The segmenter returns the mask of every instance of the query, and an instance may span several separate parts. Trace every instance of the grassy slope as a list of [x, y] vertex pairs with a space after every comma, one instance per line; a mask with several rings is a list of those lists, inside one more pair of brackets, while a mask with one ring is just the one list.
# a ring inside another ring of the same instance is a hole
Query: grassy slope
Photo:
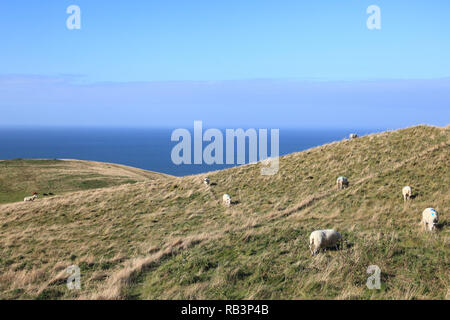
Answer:
[[[80, 192], [26, 204], [0, 205], [0, 298], [140, 298], [144, 299], [211, 298], [225, 299], [320, 298], [400, 299], [419, 298], [448, 299], [450, 260], [448, 217], [447, 209], [450, 203], [450, 129], [420, 126], [403, 130], [364, 137], [357, 140], [339, 142], [280, 158], [280, 173], [271, 177], [260, 176], [260, 163], [208, 174], [217, 185], [209, 188], [202, 184], [203, 175], [169, 179], [163, 177], [136, 184]], [[342, 251], [330, 250], [315, 257], [310, 256], [307, 243], [310, 232], [320, 228], [337, 228], [349, 243]], [[422, 210], [432, 205], [441, 213], [441, 230], [434, 234], [422, 232], [419, 225]], [[82, 274], [82, 291], [66, 290], [64, 269], [71, 264], [79, 264]], [[365, 287], [367, 266], [377, 264], [382, 269], [382, 290], [373, 292]], [[408, 204], [402, 203], [401, 188], [407, 184], [412, 186], [417, 197]], [[351, 187], [343, 191], [336, 191], [335, 182], [338, 175], [345, 175], [350, 179]], [[238, 203], [229, 209], [219, 203], [223, 193], [229, 193]]]
[[126, 183], [134, 183], [138, 181], [142, 181], [163, 175], [125, 166], [89, 161], [67, 160], [40, 160], [16, 159], [12, 160], [0, 161], [0, 204], [22, 201], [25, 196], [30, 196], [33, 192], [58, 194], [83, 190], [120, 185]]

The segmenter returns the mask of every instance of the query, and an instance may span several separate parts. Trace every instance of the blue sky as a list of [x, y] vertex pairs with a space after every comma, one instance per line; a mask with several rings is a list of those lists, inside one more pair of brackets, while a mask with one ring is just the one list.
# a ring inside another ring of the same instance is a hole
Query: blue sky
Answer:
[[[175, 126], [192, 124], [195, 119], [216, 126], [342, 126], [399, 127], [422, 123], [445, 125], [450, 122], [450, 1], [357, 0], [285, 1], [168, 1], [6, 0], [0, 2], [0, 93], [1, 125], [56, 125]], [[66, 25], [66, 8], [72, 4], [80, 5], [81, 11], [81, 30], [67, 30]], [[373, 3], [381, 8], [382, 30], [370, 30], [366, 27], [367, 7]], [[23, 113], [33, 112], [37, 106], [41, 112], [34, 117], [24, 120]]]

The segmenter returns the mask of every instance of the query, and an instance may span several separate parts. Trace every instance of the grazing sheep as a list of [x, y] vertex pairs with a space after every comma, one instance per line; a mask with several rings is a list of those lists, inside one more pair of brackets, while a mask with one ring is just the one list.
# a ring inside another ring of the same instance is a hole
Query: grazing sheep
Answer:
[[309, 246], [312, 256], [316, 255], [321, 249], [325, 249], [328, 247], [334, 247], [338, 248], [338, 242], [342, 241], [342, 237], [341, 234], [334, 230], [318, 230], [311, 233], [309, 241]]
[[422, 218], [422, 222], [424, 229], [430, 231], [434, 231], [436, 228], [439, 220], [439, 216], [437, 211], [432, 208], [428, 208], [423, 211]]
[[210, 179], [209, 178], [205, 178], [203, 181], [205, 185], [210, 185]]
[[409, 186], [405, 186], [402, 191], [403, 196], [405, 203], [408, 200], [410, 200], [412, 195], [412, 188]]
[[348, 187], [349, 186], [349, 182], [347, 178], [342, 176], [337, 179], [337, 186], [338, 190], [340, 190]]
[[223, 201], [224, 205], [228, 206], [228, 208], [231, 204], [231, 198], [228, 194], [224, 194], [223, 197]]
[[24, 198], [24, 202], [31, 202], [38, 198], [38, 197], [35, 193], [35, 195], [28, 197], [26, 197]]
[[352, 140], [358, 138], [358, 135], [353, 133], [351, 134], [350, 134], [349, 138], [350, 136], [350, 140]]

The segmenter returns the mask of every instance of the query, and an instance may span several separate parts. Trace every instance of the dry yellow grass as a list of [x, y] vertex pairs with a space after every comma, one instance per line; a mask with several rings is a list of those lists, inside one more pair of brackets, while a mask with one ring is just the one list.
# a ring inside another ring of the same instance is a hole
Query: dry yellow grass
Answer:
[[[0, 205], [0, 297], [10, 299], [36, 298], [57, 299], [123, 299], [130, 298], [153, 299], [303, 299], [322, 298], [345, 299], [448, 299], [449, 276], [448, 207], [450, 200], [450, 129], [420, 126], [407, 129], [338, 142], [280, 158], [280, 172], [273, 177], [260, 175], [260, 163], [212, 173], [181, 178], [158, 176], [135, 183], [72, 193], [32, 202]], [[328, 251], [315, 257], [310, 256], [307, 240], [310, 232], [320, 228], [335, 228], [343, 234], [349, 245], [339, 251]], [[419, 224], [421, 212], [425, 207], [434, 207], [441, 213], [441, 229], [435, 234], [421, 233]], [[377, 264], [382, 269], [382, 291], [372, 291], [365, 287], [367, 266]], [[82, 290], [68, 291], [65, 285], [65, 269], [72, 264], [80, 265]], [[404, 205], [401, 193], [402, 186], [412, 185], [416, 198]], [[340, 174], [350, 178], [350, 189], [336, 191], [335, 181]], [[221, 197], [226, 192], [239, 202], [230, 208], [222, 206]], [[217, 185], [206, 187], [202, 181], [206, 175]]]

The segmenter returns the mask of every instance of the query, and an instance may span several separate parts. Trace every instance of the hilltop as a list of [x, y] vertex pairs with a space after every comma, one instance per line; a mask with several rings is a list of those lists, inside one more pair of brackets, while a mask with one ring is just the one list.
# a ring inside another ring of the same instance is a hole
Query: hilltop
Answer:
[[[70, 192], [29, 203], [0, 204], [0, 298], [13, 299], [33, 298], [46, 299], [184, 299], [449, 299], [449, 226], [448, 209], [450, 202], [450, 128], [418, 126], [410, 128], [341, 141], [281, 157], [279, 173], [274, 176], [260, 176], [260, 163], [199, 175], [179, 178], [156, 174], [137, 179], [131, 184], [121, 184], [131, 177], [122, 173], [118, 183], [100, 188]], [[314, 229], [334, 228], [343, 234], [347, 244], [340, 251], [330, 250], [312, 258], [308, 248], [308, 236]], [[434, 207], [441, 213], [440, 230], [432, 234], [420, 231], [421, 212], [428, 207]], [[80, 266], [82, 291], [69, 291], [66, 287], [66, 268], [74, 264]], [[368, 265], [378, 265], [381, 270], [382, 290], [369, 290], [366, 286]], [[335, 187], [336, 178], [342, 174], [350, 179], [350, 188], [339, 192]], [[413, 187], [414, 199], [404, 205], [400, 189], [407, 184]], [[236, 203], [230, 208], [222, 206], [221, 197], [227, 192]], [[1, 185], [17, 190], [20, 178]], [[207, 175], [215, 185], [208, 187], [201, 182]], [[39, 179], [45, 183], [53, 175], [45, 173]]]
[[14, 202], [23, 201], [25, 196], [29, 196], [34, 192], [39, 192], [41, 197], [45, 193], [61, 194], [85, 190], [108, 187], [145, 181], [158, 177], [169, 176], [162, 174], [116, 164], [104, 163], [92, 161], [86, 161], [62, 159], [14, 159], [0, 161], [0, 204]]

